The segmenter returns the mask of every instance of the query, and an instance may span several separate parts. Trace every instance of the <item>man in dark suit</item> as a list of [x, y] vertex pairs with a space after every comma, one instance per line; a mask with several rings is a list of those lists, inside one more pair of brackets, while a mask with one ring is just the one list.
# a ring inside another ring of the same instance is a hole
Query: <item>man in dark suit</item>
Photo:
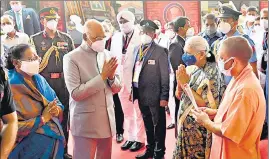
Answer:
[[138, 100], [139, 107], [143, 117], [144, 124], [146, 129], [147, 141], [148, 145], [145, 153], [141, 155], [136, 156], [137, 159], [146, 159], [150, 158], [157, 159], [163, 159], [165, 152], [166, 121], [165, 108], [168, 104], [169, 92], [169, 69], [167, 49], [160, 46], [154, 42], [155, 32], [158, 27], [155, 23], [149, 20], [144, 20], [139, 23], [142, 28], [141, 35], [141, 45], [133, 52], [135, 53], [133, 73], [132, 80], [132, 95], [129, 99]]
[[[185, 65], [183, 61], [182, 60], [182, 55], [184, 54], [184, 50], [183, 49], [185, 45], [186, 34], [188, 30], [189, 29], [191, 28], [189, 19], [186, 17], [179, 17], [173, 21], [174, 26], [173, 28], [175, 33], [177, 33], [177, 35], [173, 40], [169, 48], [169, 57], [172, 68], [175, 73], [179, 65], [181, 64]], [[177, 115], [179, 108], [179, 101], [176, 97], [175, 100], [176, 105], [175, 112], [175, 135], [177, 138]], [[174, 92], [176, 91], [177, 83], [176, 77], [174, 80]]]
[[4, 14], [7, 14], [13, 17], [16, 23], [15, 27], [19, 32], [23, 32], [27, 34], [30, 38], [30, 36], [37, 33], [41, 31], [40, 26], [38, 15], [36, 13], [32, 8], [22, 8], [21, 1], [10, 1], [11, 10], [5, 12]]

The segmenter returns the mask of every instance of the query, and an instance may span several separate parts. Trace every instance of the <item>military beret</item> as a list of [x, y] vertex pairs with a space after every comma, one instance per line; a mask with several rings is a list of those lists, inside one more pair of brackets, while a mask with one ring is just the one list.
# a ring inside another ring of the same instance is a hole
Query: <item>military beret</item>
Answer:
[[51, 19], [56, 18], [60, 18], [58, 14], [58, 8], [54, 7], [49, 7], [47, 8], [42, 8], [44, 9], [40, 10], [39, 14], [40, 18], [42, 17]]
[[219, 14], [220, 12], [219, 18], [228, 18], [232, 17], [238, 19], [239, 17], [242, 13], [238, 12], [237, 10], [233, 9], [230, 7], [226, 5], [224, 5], [220, 7], [219, 10]]
[[142, 29], [149, 29], [154, 31], [160, 28], [152, 21], [150, 20], [143, 20], [140, 22], [140, 27], [141, 25]]

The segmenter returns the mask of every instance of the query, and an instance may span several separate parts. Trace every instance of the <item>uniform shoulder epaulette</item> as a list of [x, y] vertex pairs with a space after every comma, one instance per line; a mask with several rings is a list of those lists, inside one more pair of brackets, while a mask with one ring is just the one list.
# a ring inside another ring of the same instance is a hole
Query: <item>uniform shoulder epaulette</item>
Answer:
[[254, 41], [246, 34], [242, 34], [242, 36], [252, 43], [251, 45], [255, 45]]
[[43, 32], [44, 31], [39, 32], [30, 36], [30, 38], [32, 38], [40, 35], [44, 33]]
[[58, 32], [64, 36], [68, 37], [68, 38], [72, 39], [71, 36], [67, 33], [60, 31]]

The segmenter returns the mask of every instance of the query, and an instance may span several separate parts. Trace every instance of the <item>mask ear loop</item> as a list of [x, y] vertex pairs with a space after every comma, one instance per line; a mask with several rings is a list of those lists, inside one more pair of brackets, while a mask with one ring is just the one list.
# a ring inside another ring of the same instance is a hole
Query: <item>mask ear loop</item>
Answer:
[[229, 62], [231, 60], [233, 60], [234, 61], [232, 65], [228, 70], [232, 70], [234, 68], [235, 64], [235, 60], [234, 59], [236, 58], [232, 57], [228, 59], [229, 60], [224, 61], [224, 67], [225, 65], [225, 64]]

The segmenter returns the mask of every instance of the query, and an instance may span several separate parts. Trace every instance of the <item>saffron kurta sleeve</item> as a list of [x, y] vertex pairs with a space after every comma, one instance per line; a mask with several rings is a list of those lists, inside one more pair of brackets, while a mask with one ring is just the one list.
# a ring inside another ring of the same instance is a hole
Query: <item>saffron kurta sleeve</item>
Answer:
[[[250, 89], [242, 89], [242, 91], [236, 95], [232, 103], [231, 102], [231, 106], [226, 115], [226, 119], [222, 122], [221, 127], [221, 131], [223, 135], [224, 136], [229, 139], [238, 144], [240, 143], [244, 136], [250, 124], [250, 122], [252, 118], [256, 108], [254, 107], [258, 105], [258, 100], [257, 93]], [[238, 124], [239, 125], [241, 126], [239, 128]]]

